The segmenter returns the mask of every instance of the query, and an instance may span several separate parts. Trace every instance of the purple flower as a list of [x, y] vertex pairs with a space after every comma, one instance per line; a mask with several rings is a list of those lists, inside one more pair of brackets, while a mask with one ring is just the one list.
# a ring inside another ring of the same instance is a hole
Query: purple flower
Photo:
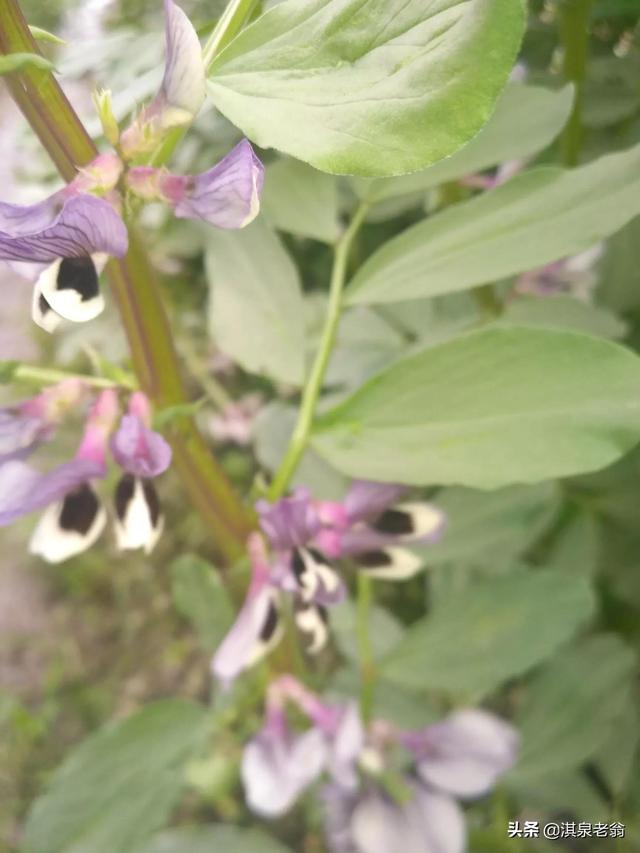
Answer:
[[567, 294], [586, 302], [590, 301], [591, 295], [597, 282], [597, 274], [595, 267], [603, 252], [603, 245], [600, 243], [581, 253], [561, 259], [541, 267], [521, 274], [516, 281], [515, 286], [516, 293], [525, 295], [548, 296]]
[[0, 464], [15, 459], [24, 459], [40, 444], [50, 439], [55, 429], [68, 409], [74, 406], [80, 399], [86, 387], [80, 379], [70, 378], [44, 390], [40, 394], [12, 406], [0, 408]]
[[262, 539], [259, 534], [253, 534], [249, 537], [248, 548], [252, 570], [252, 577], [247, 596], [235, 622], [214, 655], [211, 666], [213, 674], [225, 684], [229, 684], [243, 671], [254, 665], [279, 643], [283, 633], [279, 610], [279, 593], [272, 583], [270, 568]]
[[126, 253], [128, 245], [127, 230], [119, 215], [108, 201], [78, 191], [74, 183], [39, 203], [25, 206], [0, 203], [0, 259], [25, 264], [24, 271], [27, 277], [36, 279], [32, 312], [35, 322], [47, 331], [53, 331], [61, 317], [76, 322], [84, 322], [98, 315], [105, 305], [99, 289], [98, 275], [109, 255], [120, 257]]
[[264, 500], [259, 500], [256, 504], [260, 526], [274, 548], [279, 551], [286, 551], [306, 545], [312, 540], [320, 528], [320, 520], [314, 508], [309, 491], [299, 487], [288, 497], [283, 498], [272, 504]]
[[320, 775], [326, 762], [327, 746], [323, 733], [315, 727], [299, 735], [291, 730], [281, 709], [277, 708], [268, 711], [265, 726], [246, 746], [242, 757], [241, 774], [248, 806], [256, 813], [268, 817], [273, 817], [283, 814], [291, 808], [299, 797]]
[[518, 737], [513, 727], [494, 715], [478, 709], [468, 709], [455, 712], [441, 722], [405, 736], [404, 743], [414, 755], [419, 776], [426, 784], [460, 798], [471, 798], [481, 796], [491, 789], [499, 777], [513, 766], [517, 755]]
[[160, 90], [152, 102], [142, 110], [133, 123], [122, 135], [120, 142], [123, 151], [127, 157], [131, 158], [154, 149], [161, 141], [167, 130], [190, 123], [201, 107], [205, 97], [205, 71], [200, 43], [196, 31], [186, 15], [172, 0], [164, 0], [166, 49], [165, 70]]
[[[351, 785], [357, 784], [354, 766], [363, 744], [363, 728], [356, 705], [338, 706], [327, 704], [292, 677], [284, 675], [270, 685], [267, 696], [266, 719], [264, 727], [245, 747], [242, 764], [242, 777], [248, 804], [257, 813], [271, 817], [283, 814], [292, 807], [299, 796], [325, 771], [342, 784]], [[301, 734], [295, 733], [288, 726], [284, 710], [286, 702], [293, 702], [311, 722], [311, 728]]]
[[227, 442], [242, 446], [250, 446], [253, 436], [253, 422], [256, 415], [263, 403], [264, 399], [260, 393], [252, 393], [230, 403], [212, 417], [209, 424], [210, 433], [215, 440], [221, 442]]
[[165, 170], [148, 167], [135, 167], [129, 170], [127, 179], [130, 189], [138, 195], [149, 200], [161, 200], [171, 205], [177, 218], [199, 219], [222, 229], [238, 229], [247, 225], [258, 215], [265, 168], [255, 154], [249, 141], [244, 139], [214, 167], [203, 173], [192, 176], [173, 175]]
[[335, 788], [325, 791], [326, 827], [330, 850], [334, 853], [462, 853], [465, 849], [465, 830], [462, 812], [454, 800], [423, 788], [419, 785], [407, 783], [409, 799], [399, 804], [379, 788], [371, 787], [355, 797]]
[[348, 556], [354, 560], [360, 570], [367, 572], [370, 576], [390, 580], [401, 580], [411, 577], [419, 571], [423, 563], [419, 557], [402, 545], [413, 543], [426, 543], [436, 541], [442, 535], [446, 520], [441, 510], [427, 502], [398, 502], [407, 492], [406, 487], [396, 484], [355, 481], [342, 503], [322, 502], [317, 505], [317, 511], [323, 525], [315, 540], [319, 548], [330, 557], [338, 558]]
[[111, 388], [101, 393], [90, 411], [82, 440], [74, 459], [46, 473], [42, 473], [15, 459], [0, 466], [0, 525], [5, 525], [26, 514], [46, 507], [30, 539], [30, 551], [50, 562], [59, 562], [77, 554], [89, 547], [98, 538], [106, 523], [106, 513], [92, 487], [91, 481], [105, 476], [108, 437], [117, 416], [117, 395]]
[[157, 492], [151, 478], [158, 476], [168, 468], [172, 455], [171, 448], [161, 435], [150, 428], [151, 414], [149, 401], [142, 392], [136, 392], [130, 396], [128, 405], [129, 413], [123, 416], [119, 428], [111, 440], [111, 449], [114, 459], [125, 471], [117, 485], [115, 495], [115, 507], [116, 513], [115, 528], [117, 544], [120, 550], [144, 548], [146, 553], [150, 553], [156, 545], [164, 526], [164, 521]]

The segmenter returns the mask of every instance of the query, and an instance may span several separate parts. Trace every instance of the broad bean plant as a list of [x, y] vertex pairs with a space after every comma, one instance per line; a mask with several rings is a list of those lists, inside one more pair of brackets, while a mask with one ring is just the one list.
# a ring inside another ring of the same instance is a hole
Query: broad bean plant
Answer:
[[[5, 314], [3, 337], [32, 314], [31, 360], [9, 352], [0, 365], [0, 523], [3, 527], [3, 565], [17, 566], [60, 620], [37, 620], [21, 639], [41, 661], [25, 687], [0, 684], [0, 720], [8, 733], [2, 843], [25, 853], [321, 853], [505, 853], [529, 850], [633, 851], [640, 845], [637, 686], [639, 585], [640, 297], [640, 7], [632, 0], [229, 0], [76, 3], [63, 18], [43, 4], [0, 0], [1, 104], [14, 130], [2, 141], [16, 174], [0, 192], [2, 287], [31, 295]], [[6, 639], [0, 624], [0, 678]]]

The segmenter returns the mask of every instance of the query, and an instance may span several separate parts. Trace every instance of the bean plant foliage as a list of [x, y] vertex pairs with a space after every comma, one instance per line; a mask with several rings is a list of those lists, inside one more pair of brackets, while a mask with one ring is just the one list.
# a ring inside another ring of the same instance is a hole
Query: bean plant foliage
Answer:
[[640, 8], [623, 0], [200, 0], [46, 4], [0, 0], [0, 143], [6, 165], [0, 199], [0, 283], [3, 289], [0, 400], [0, 848], [23, 853], [298, 853], [503, 853], [560, 849], [631, 852], [640, 846], [640, 729], [638, 716], [640, 425]]

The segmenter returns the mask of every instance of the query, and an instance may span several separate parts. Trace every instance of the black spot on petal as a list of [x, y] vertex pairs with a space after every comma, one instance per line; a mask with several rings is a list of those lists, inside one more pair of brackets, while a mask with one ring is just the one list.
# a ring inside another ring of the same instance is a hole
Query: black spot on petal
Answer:
[[309, 548], [308, 551], [311, 556], [315, 562], [325, 565], [330, 566], [330, 564], [321, 552], [314, 548]]
[[410, 514], [398, 509], [389, 509], [382, 513], [371, 526], [380, 533], [397, 536], [412, 534], [414, 530], [413, 520]]
[[116, 487], [114, 499], [116, 514], [120, 521], [124, 521], [129, 504], [133, 497], [135, 486], [135, 479], [132, 475], [127, 473], [122, 476]]
[[295, 549], [292, 556], [291, 567], [299, 584], [301, 585], [303, 576], [306, 574], [307, 570], [304, 560], [299, 550]]
[[358, 554], [353, 557], [358, 566], [364, 569], [373, 569], [385, 567], [392, 565], [392, 558], [386, 551], [381, 550], [377, 551], [371, 551]]
[[268, 608], [263, 626], [259, 635], [262, 642], [267, 643], [271, 640], [275, 633], [278, 623], [278, 612], [276, 607], [273, 602], [270, 602]]
[[85, 483], [65, 496], [59, 519], [61, 530], [77, 532], [83, 535], [89, 531], [99, 511], [99, 500], [91, 487]]
[[148, 507], [152, 525], [155, 529], [157, 525], [160, 514], [160, 502], [154, 485], [152, 481], [147, 479], [142, 481], [142, 487], [146, 502]]
[[57, 290], [73, 290], [80, 294], [82, 301], [88, 301], [96, 297], [99, 293], [99, 287], [98, 278], [94, 263], [91, 257], [64, 258], [61, 262], [58, 271], [56, 285]]

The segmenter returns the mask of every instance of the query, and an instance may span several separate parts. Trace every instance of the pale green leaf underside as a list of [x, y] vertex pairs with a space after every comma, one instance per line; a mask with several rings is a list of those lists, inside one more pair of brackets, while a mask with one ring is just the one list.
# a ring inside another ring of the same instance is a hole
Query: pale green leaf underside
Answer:
[[520, 482], [533, 482], [595, 470], [616, 460], [640, 439], [640, 358], [612, 342], [566, 331], [520, 327], [479, 331], [425, 350], [393, 365], [367, 382], [362, 388], [317, 421], [312, 446], [337, 469], [352, 476], [417, 484], [436, 483], [495, 488]]
[[261, 829], [218, 824], [186, 827], [168, 830], [159, 834], [141, 848], [135, 853], [287, 853], [288, 849]]
[[355, 276], [347, 291], [347, 300], [350, 304], [395, 302], [463, 290], [532, 269], [583, 250], [616, 231], [640, 212], [640, 145], [629, 150], [604, 157], [578, 169], [541, 168], [525, 172], [493, 190], [456, 205], [419, 223], [388, 242], [368, 259]]
[[592, 592], [584, 579], [562, 576], [551, 571], [523, 572], [476, 584], [437, 607], [427, 617], [411, 627], [406, 635], [381, 663], [380, 670], [387, 679], [408, 687], [470, 692], [479, 695], [490, 691], [508, 679], [524, 672], [551, 655], [560, 645], [568, 640], [592, 613], [594, 604]]
[[473, 139], [457, 152], [419, 173], [393, 178], [357, 182], [358, 194], [373, 203], [404, 195], [422, 192], [445, 182], [452, 181], [509, 161], [523, 161], [548, 146], [559, 133], [569, 116], [573, 101], [573, 86], [567, 86], [556, 92], [542, 87], [511, 83], [505, 88], [489, 121]]
[[296, 268], [279, 240], [262, 219], [257, 220], [240, 231], [211, 230], [207, 239], [206, 268], [211, 290], [209, 318], [209, 327], [218, 347], [249, 372], [261, 374], [286, 383], [299, 384], [303, 380], [305, 360], [304, 308]]
[[241, 33], [212, 65], [209, 89], [217, 108], [259, 146], [277, 148], [324, 171], [373, 177], [401, 174], [422, 169], [457, 150], [485, 125], [515, 58], [525, 21], [521, 0], [285, 0]]

